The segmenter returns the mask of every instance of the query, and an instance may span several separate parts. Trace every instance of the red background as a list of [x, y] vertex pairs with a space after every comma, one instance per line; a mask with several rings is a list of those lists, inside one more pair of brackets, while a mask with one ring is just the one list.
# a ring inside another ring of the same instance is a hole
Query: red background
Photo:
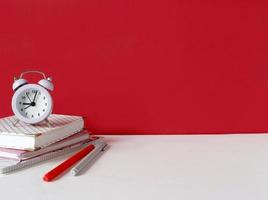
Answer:
[[13, 76], [27, 69], [41, 69], [54, 78], [55, 90], [53, 94], [55, 102], [54, 113], [83, 115], [87, 116], [87, 126], [97, 133], [133, 133], [137, 134], [180, 133], [222, 133], [245, 132], [268, 132], [268, 4], [266, 0], [203, 1], [193, 0], [185, 1], [179, 0], [159, 1], [137, 0], [93, 0], [89, 1], [75, 0], [48, 0], [44, 1], [32, 0], [1, 0], [0, 5], [0, 88], [1, 100], [0, 117], [6, 116], [12, 113], [10, 103], [13, 93], [11, 89]]

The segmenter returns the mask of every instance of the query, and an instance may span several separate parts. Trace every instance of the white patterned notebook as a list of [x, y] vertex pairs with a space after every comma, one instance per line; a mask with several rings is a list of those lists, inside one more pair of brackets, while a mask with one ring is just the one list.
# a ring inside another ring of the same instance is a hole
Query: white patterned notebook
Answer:
[[38, 149], [35, 151], [30, 151], [17, 149], [5, 148], [1, 148], [0, 146], [0, 158], [12, 159], [13, 160], [19, 160], [19, 161], [28, 159], [34, 157], [39, 156], [46, 153], [50, 152], [66, 147], [85, 141], [86, 141], [93, 137], [90, 136], [91, 132], [84, 130], [82, 130], [82, 131], [64, 139], [57, 142], [46, 147], [39, 149]]
[[44, 161], [49, 160], [62, 155], [81, 149], [89, 145], [90, 144], [96, 145], [99, 141], [99, 138], [95, 138], [94, 140], [86, 141], [88, 142], [83, 142], [73, 145], [66, 147], [50, 152], [25, 160], [21, 161], [8, 159], [4, 159], [0, 158], [0, 174], [8, 174], [12, 172], [14, 172], [20, 169], [31, 166], [37, 163], [43, 162]]
[[0, 119], [0, 147], [9, 148], [28, 150], [32, 151], [49, 145], [61, 140], [74, 134], [82, 130], [84, 126], [84, 122], [83, 117], [78, 116], [60, 115], [56, 114], [52, 114], [48, 119], [49, 123], [44, 123], [36, 125], [26, 124], [20, 121], [16, 125], [15, 123], [17, 118], [14, 116], [12, 116]]

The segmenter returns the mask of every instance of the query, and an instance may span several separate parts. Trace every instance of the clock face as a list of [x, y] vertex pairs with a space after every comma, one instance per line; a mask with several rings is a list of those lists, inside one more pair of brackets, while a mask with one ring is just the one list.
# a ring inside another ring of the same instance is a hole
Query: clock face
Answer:
[[42, 121], [48, 117], [52, 110], [52, 99], [48, 91], [42, 87], [38, 85], [34, 84], [28, 84], [24, 86], [23, 86], [16, 91], [13, 97], [12, 102], [12, 108], [15, 115], [21, 120], [27, 123], [31, 123], [32, 124], [37, 123]]

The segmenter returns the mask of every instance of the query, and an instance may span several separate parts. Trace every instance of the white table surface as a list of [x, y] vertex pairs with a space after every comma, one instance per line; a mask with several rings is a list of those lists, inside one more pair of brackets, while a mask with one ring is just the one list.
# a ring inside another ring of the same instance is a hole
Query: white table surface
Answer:
[[170, 135], [154, 136], [105, 136], [107, 141], [111, 146], [85, 173], [77, 177], [72, 177], [68, 172], [56, 181], [48, 183], [42, 181], [42, 175], [65, 159], [68, 155], [52, 160], [7, 176], [0, 177], [0, 198], [4, 200], [45, 200], [54, 199], [75, 200], [80, 199], [135, 200], [139, 199], [152, 200], [174, 199], [191, 200], [267, 200], [268, 196], [268, 134], [247, 134], [243, 135], [180, 135], [174, 136]]

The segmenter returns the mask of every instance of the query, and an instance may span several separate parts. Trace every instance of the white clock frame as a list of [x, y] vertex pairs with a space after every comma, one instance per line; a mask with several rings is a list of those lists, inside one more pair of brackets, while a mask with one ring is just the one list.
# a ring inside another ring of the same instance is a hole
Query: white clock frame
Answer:
[[[26, 123], [32, 124], [36, 124], [41, 122], [47, 119], [52, 112], [53, 108], [53, 101], [50, 93], [43, 87], [37, 84], [28, 84], [22, 86], [16, 90], [12, 98], [12, 109], [16, 117], [20, 120]], [[37, 90], [46, 95], [47, 99], [47, 103], [48, 103], [46, 111], [40, 117], [32, 119], [33, 118], [27, 118], [22, 115], [18, 109], [17, 104], [18, 98], [23, 91], [27, 90], [30, 89]]]

